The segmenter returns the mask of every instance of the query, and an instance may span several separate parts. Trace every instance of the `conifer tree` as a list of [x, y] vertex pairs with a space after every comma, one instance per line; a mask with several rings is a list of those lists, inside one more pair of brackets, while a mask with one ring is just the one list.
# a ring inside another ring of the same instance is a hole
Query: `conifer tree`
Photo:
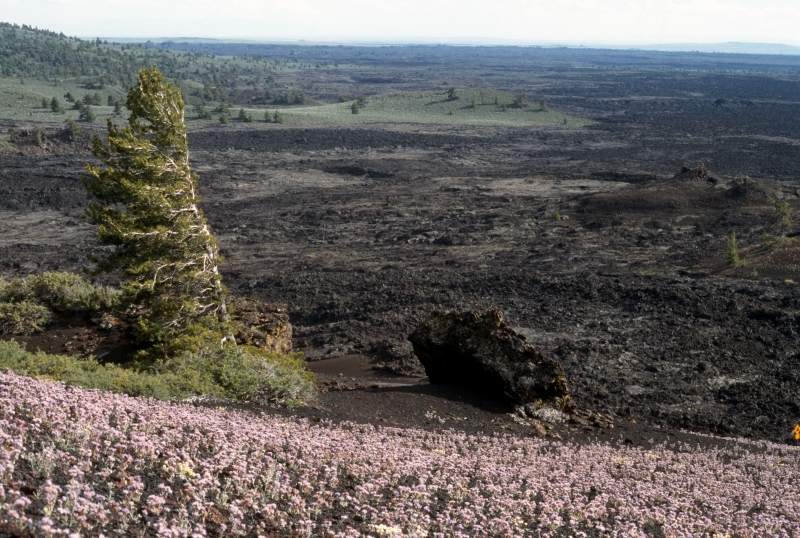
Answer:
[[178, 88], [164, 81], [160, 72], [154, 67], [140, 70], [137, 85], [128, 92], [125, 107], [131, 112], [126, 126], [118, 127], [108, 120], [107, 141], [94, 137], [92, 153], [103, 165], [87, 165], [89, 176], [83, 179], [87, 190], [94, 196], [85, 213], [86, 218], [99, 226], [99, 241], [117, 247], [108, 257], [96, 260], [97, 272], [122, 270], [122, 287], [129, 304], [142, 315], [136, 327], [138, 340], [152, 344], [151, 357], [168, 357], [187, 350], [193, 351], [212, 348], [232, 339], [225, 290], [219, 271], [221, 259], [215, 239], [199, 206], [198, 177], [190, 171], [187, 133], [184, 121], [184, 103]]

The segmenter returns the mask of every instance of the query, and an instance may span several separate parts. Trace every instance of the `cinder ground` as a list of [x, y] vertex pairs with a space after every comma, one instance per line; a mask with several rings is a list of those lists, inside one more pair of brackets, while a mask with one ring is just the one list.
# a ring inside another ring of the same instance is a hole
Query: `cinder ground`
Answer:
[[[288, 304], [298, 349], [306, 351], [329, 388], [366, 387], [377, 382], [406, 383], [406, 387], [327, 392], [314, 414], [371, 421], [422, 422], [431, 409], [443, 417], [451, 397], [419, 382], [421, 371], [404, 337], [434, 309], [499, 309], [534, 345], [562, 360], [576, 404], [614, 417], [619, 426], [675, 429], [784, 440], [800, 420], [800, 369], [797, 328], [800, 273], [794, 247], [760, 260], [755, 246], [769, 223], [767, 196], [779, 193], [794, 205], [800, 164], [800, 109], [796, 82], [708, 74], [709, 92], [695, 92], [697, 79], [631, 76], [606, 87], [590, 75], [571, 73], [573, 93], [561, 103], [573, 113], [582, 94], [582, 114], [598, 123], [588, 127], [489, 128], [375, 124], [343, 128], [269, 125], [201, 127], [191, 133], [193, 166], [200, 173], [205, 209], [227, 257], [224, 275], [233, 292]], [[89, 156], [85, 139], [71, 146], [55, 140], [46, 150], [21, 146], [0, 157], [0, 267], [6, 275], [48, 270], [80, 270], [88, 253], [102, 253], [91, 227], [78, 218], [86, 201], [78, 176]], [[733, 229], [750, 248], [748, 269], [734, 273], [723, 266], [723, 240]], [[476, 423], [485, 429], [517, 428], [498, 403], [468, 404], [489, 414]], [[696, 167], [702, 162], [721, 176], [719, 185], [674, 176], [684, 164]]]

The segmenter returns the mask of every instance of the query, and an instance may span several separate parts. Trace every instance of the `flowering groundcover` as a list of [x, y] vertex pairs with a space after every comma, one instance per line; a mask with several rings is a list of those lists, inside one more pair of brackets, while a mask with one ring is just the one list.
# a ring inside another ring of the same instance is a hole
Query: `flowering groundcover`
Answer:
[[360, 536], [508, 536], [800, 536], [800, 448], [765, 443], [730, 443], [724, 448], [703, 449], [682, 444], [645, 449], [604, 444], [575, 445], [536, 438], [468, 435], [457, 431], [435, 432], [257, 416], [250, 412], [201, 408], [72, 387], [0, 372], [0, 520], [9, 528], [42, 536], [203, 536], [210, 535], [355, 537]]

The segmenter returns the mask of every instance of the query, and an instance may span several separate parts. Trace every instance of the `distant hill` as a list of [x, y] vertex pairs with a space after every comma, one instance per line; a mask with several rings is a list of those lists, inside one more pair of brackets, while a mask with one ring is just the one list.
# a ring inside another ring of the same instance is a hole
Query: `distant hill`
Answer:
[[646, 50], [670, 52], [690, 52], [713, 53], [746, 54], [769, 55], [800, 55], [800, 46], [794, 46], [781, 44], [753, 43], [729, 42], [730, 43], [707, 44], [671, 44], [631, 47], [636, 50]]
[[150, 43], [111, 43], [107, 40], [83, 40], [46, 30], [0, 22], [0, 77], [25, 77], [43, 80], [76, 79], [79, 84], [102, 86], [106, 84], [128, 87], [133, 83], [139, 70], [156, 64], [166, 78], [180, 84], [234, 88], [246, 78], [248, 83], [267, 80], [273, 71], [317, 68], [320, 66], [302, 64], [299, 60], [275, 61], [262, 57], [257, 58], [231, 55], [226, 57], [202, 52], [172, 51], [156, 48]]

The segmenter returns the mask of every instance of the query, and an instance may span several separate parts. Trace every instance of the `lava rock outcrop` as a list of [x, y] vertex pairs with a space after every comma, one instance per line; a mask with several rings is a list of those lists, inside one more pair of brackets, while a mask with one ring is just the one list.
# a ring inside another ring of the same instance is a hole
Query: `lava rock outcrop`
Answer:
[[568, 407], [569, 399], [563, 370], [559, 362], [545, 357], [531, 344], [505, 324], [502, 312], [496, 309], [492, 309], [483, 314], [477, 311], [457, 312], [434, 311], [431, 316], [411, 333], [408, 338], [414, 348], [414, 352], [423, 365], [431, 383], [458, 385], [487, 394], [503, 397], [518, 405], [533, 403], [547, 403], [562, 408]]
[[267, 303], [243, 297], [234, 297], [231, 302], [233, 307], [232, 319], [237, 325], [236, 342], [240, 345], [250, 345], [278, 353], [287, 354], [292, 352], [292, 327], [289, 321], [286, 305]]

